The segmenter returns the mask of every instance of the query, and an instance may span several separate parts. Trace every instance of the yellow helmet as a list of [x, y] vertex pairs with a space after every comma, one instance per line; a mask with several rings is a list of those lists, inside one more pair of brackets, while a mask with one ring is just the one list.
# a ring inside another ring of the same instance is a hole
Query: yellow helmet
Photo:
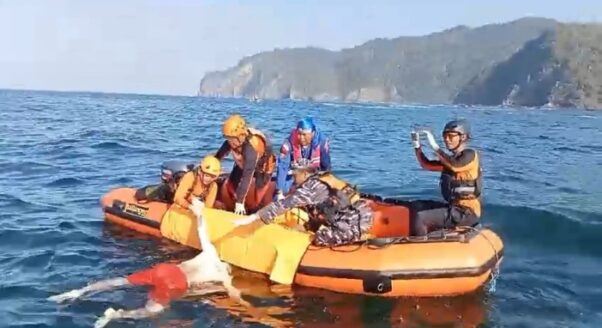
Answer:
[[221, 164], [219, 160], [215, 157], [211, 155], [208, 155], [204, 157], [200, 163], [200, 170], [204, 173], [209, 174], [215, 176], [219, 176], [221, 172]]
[[240, 115], [236, 114], [231, 116], [223, 123], [223, 135], [226, 137], [238, 137], [247, 133], [247, 126], [245, 121]]

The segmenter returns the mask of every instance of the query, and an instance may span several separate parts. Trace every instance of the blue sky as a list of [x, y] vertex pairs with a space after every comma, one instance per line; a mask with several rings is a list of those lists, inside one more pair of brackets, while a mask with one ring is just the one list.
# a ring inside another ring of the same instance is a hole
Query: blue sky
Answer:
[[107, 0], [103, 1], [0, 0], [0, 88], [60, 90], [76, 90], [193, 95], [204, 72], [232, 67], [244, 56], [279, 47], [317, 46], [335, 50], [360, 44], [372, 38], [427, 34], [461, 24], [473, 27], [491, 23], [504, 22], [527, 16], [549, 17], [564, 21], [592, 22], [602, 20], [602, 0], [542, 1], [515, 0], [495, 1], [457, 0], [388, 1], [368, 0], [246, 1]]

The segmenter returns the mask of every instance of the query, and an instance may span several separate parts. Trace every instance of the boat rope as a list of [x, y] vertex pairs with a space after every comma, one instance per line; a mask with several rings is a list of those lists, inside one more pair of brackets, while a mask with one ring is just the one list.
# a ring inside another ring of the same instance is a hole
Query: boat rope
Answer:
[[[490, 282], [489, 289], [488, 287], [489, 292], [495, 292], [496, 288], [497, 277], [499, 276], [499, 271], [498, 264], [500, 259], [499, 254], [493, 243], [485, 234], [481, 234], [481, 235], [489, 244], [493, 250], [495, 255], [496, 260], [496, 264], [495, 265], [491, 270], [490, 275]], [[468, 226], [467, 228], [470, 230], [475, 230], [479, 231], [476, 228]]]
[[[496, 264], [499, 260], [499, 254], [493, 242], [483, 233], [481, 234], [480, 234], [489, 244], [494, 252], [496, 259]], [[461, 228], [465, 228], [467, 229], [475, 232], [479, 232], [481, 230], [470, 226], [464, 226]]]

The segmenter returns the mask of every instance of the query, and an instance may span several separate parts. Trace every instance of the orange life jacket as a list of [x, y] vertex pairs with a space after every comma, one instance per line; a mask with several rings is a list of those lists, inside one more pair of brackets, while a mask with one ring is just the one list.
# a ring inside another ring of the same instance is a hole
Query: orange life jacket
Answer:
[[[257, 153], [257, 157], [258, 159], [256, 169], [257, 173], [263, 173], [270, 174], [276, 169], [276, 157], [273, 151], [272, 146], [268, 138], [259, 130], [252, 128], [248, 128], [249, 134], [245, 141], [249, 143]], [[244, 157], [242, 153], [243, 146], [237, 149], [232, 151], [233, 158], [237, 166], [242, 169], [244, 166]]]
[[474, 211], [477, 216], [480, 216], [481, 208], [479, 198], [481, 194], [482, 188], [481, 170], [479, 157], [477, 152], [475, 150], [475, 158], [468, 164], [460, 172], [456, 172], [446, 169], [443, 170], [440, 178], [440, 186], [442, 195], [446, 201], [470, 208]]

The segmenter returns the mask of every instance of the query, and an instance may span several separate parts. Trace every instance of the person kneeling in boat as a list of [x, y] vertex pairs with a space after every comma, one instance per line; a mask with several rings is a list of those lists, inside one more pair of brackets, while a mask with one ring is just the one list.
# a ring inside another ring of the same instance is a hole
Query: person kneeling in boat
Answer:
[[223, 123], [223, 134], [226, 139], [215, 155], [221, 161], [228, 153], [232, 153], [235, 164], [232, 171], [225, 184], [226, 192], [227, 196], [234, 200], [234, 212], [238, 214], [246, 214], [245, 202], [253, 178], [255, 178], [255, 198], [259, 204], [264, 197], [268, 188], [271, 177], [276, 165], [276, 159], [270, 141], [261, 131], [248, 127], [245, 120], [239, 115], [232, 115]]
[[[451, 152], [451, 156], [441, 150], [431, 132], [427, 131], [415, 131], [411, 133], [412, 141], [416, 156], [422, 168], [428, 170], [441, 172], [440, 182], [441, 192], [446, 202], [422, 201], [414, 202], [417, 208], [415, 216], [412, 221], [412, 235], [419, 236], [425, 236], [429, 231], [448, 228], [452, 228], [456, 226], [473, 226], [479, 221], [481, 213], [480, 195], [481, 191], [481, 168], [477, 151], [466, 147], [471, 136], [469, 123], [465, 120], [456, 120], [446, 123], [442, 133], [446, 148]], [[422, 151], [419, 136], [420, 132], [425, 134], [429, 143], [439, 160], [429, 160]]]
[[196, 198], [204, 202], [205, 206], [213, 209], [218, 190], [218, 186], [216, 180], [219, 176], [221, 172], [221, 163], [217, 158], [211, 155], [206, 155], [201, 161], [196, 169], [185, 174], [182, 178], [179, 184], [174, 197], [174, 203], [183, 209], [190, 210], [192, 205], [193, 198]]
[[140, 188], [136, 191], [134, 196], [137, 201], [142, 203], [152, 201], [156, 201], [170, 204], [173, 202], [175, 193], [180, 181], [185, 174], [190, 171], [189, 165], [187, 163], [180, 161], [169, 161], [162, 164], [161, 169], [161, 183], [157, 185], [150, 185]]
[[302, 158], [293, 163], [293, 172], [296, 188], [294, 192], [288, 195], [284, 199], [276, 201], [261, 209], [257, 213], [235, 221], [234, 225], [245, 225], [259, 219], [268, 224], [272, 222], [274, 218], [294, 208], [302, 208], [308, 213], [310, 218], [308, 226], [318, 225], [313, 244], [323, 246], [333, 246], [353, 243], [367, 238], [373, 222], [373, 212], [364, 199], [360, 199], [360, 195], [358, 191], [347, 183], [339, 179], [330, 173], [318, 173], [316, 167], [312, 165], [310, 160]]
[[69, 291], [65, 293], [49, 297], [48, 300], [60, 303], [65, 301], [78, 299], [84, 295], [127, 286], [151, 286], [147, 301], [144, 308], [128, 310], [108, 308], [95, 324], [96, 328], [103, 327], [113, 320], [118, 319], [139, 319], [153, 316], [165, 310], [171, 301], [188, 296], [197, 296], [221, 292], [227, 292], [230, 297], [242, 305], [248, 307], [252, 306], [241, 297], [240, 290], [233, 286], [230, 266], [221, 260], [215, 247], [209, 239], [208, 231], [202, 215], [204, 204], [197, 199], [193, 199], [191, 210], [197, 218], [198, 235], [201, 242], [202, 252], [193, 258], [178, 264], [174, 263], [159, 263], [147, 269], [141, 270], [127, 276], [99, 281], [82, 288]]
[[317, 129], [312, 118], [307, 117], [299, 121], [296, 128], [292, 130], [288, 138], [285, 140], [280, 149], [280, 155], [278, 159], [277, 172], [277, 190], [276, 199], [281, 200], [288, 193], [293, 183], [293, 178], [290, 171], [292, 163], [302, 158], [310, 159], [311, 165], [323, 172], [331, 170], [331, 165], [329, 145], [329, 139]]

